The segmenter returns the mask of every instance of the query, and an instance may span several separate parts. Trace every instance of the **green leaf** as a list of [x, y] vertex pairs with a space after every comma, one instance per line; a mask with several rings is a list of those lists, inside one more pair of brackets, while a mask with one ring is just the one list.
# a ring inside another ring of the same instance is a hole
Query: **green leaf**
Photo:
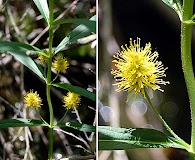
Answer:
[[91, 17], [90, 20], [92, 21], [96, 21], [96, 15], [95, 15]]
[[62, 123], [56, 124], [60, 127], [65, 127], [66, 129], [66, 127], [75, 129], [80, 131], [91, 132], [96, 132], [96, 127], [94, 126], [89, 125], [85, 124], [83, 124], [76, 122], [65, 122], [67, 123]]
[[130, 129], [114, 127], [106, 126], [98, 126], [98, 131], [99, 135], [98, 139], [99, 143], [99, 150], [120, 150], [138, 148], [167, 148], [171, 147], [178, 148], [186, 149], [186, 146], [182, 145], [183, 144], [176, 139], [172, 137], [168, 136], [161, 132], [156, 130], [143, 128], [128, 128]]
[[27, 55], [26, 55], [24, 51], [33, 50], [33, 51], [42, 52], [39, 48], [26, 44], [17, 42], [1, 41], [0, 39], [0, 51], [6, 51], [10, 53], [13, 56], [19, 61], [31, 70], [41, 78], [44, 79], [43, 72], [42, 68], [37, 64]]
[[182, 0], [162, 0], [163, 2], [171, 8], [175, 10], [178, 15], [181, 21], [182, 19], [182, 4], [183, 6]]
[[53, 86], [65, 89], [71, 92], [73, 92], [85, 97], [91, 99], [91, 100], [96, 101], [96, 94], [93, 93], [88, 91], [88, 90], [85, 89], [80, 87], [71, 85], [66, 83], [54, 83], [50, 84], [53, 85]]
[[41, 14], [47, 23], [49, 24], [49, 10], [47, 0], [33, 0], [35, 4], [39, 10]]
[[[55, 50], [55, 54], [62, 50], [65, 47], [73, 43], [74, 41], [75, 43], [78, 39], [83, 37], [89, 34], [95, 30], [95, 25], [93, 25], [92, 29], [90, 25], [90, 28], [88, 24], [88, 26], [86, 26], [82, 24], [82, 25], [77, 26], [75, 29], [64, 38], [56, 48]], [[97, 17], [95, 16], [94, 16], [89, 20], [94, 21], [94, 19]]]
[[0, 40], [0, 51], [26, 51], [30, 50], [37, 51], [42, 51], [38, 48], [27, 44], [16, 42], [4, 41]]
[[96, 21], [89, 20], [83, 19], [66, 19], [62, 18], [64, 19], [60, 19], [54, 22], [52, 26], [55, 28], [57, 26], [61, 24], [69, 23], [73, 23], [79, 25], [81, 24], [85, 26], [91, 30], [91, 32], [97, 33], [96, 32]]
[[31, 57], [30, 57], [23, 52], [21, 51], [10, 51], [10, 54], [13, 56], [19, 61], [27, 67], [41, 78], [41, 79], [45, 80], [42, 68], [31, 59]]
[[20, 127], [31, 126], [48, 126], [48, 124], [43, 122], [43, 121], [38, 120], [34, 119], [26, 119], [19, 118], [15, 119], [12, 119], [0, 120], [0, 128], [16, 127]]

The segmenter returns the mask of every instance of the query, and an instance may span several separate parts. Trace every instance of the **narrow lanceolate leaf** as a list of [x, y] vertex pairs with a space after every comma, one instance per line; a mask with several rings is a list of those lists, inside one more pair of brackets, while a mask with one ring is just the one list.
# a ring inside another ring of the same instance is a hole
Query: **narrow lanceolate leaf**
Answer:
[[65, 89], [71, 92], [73, 92], [85, 97], [90, 99], [94, 101], [96, 100], [96, 94], [93, 93], [88, 91], [88, 90], [85, 89], [80, 87], [71, 85], [66, 83], [52, 83], [52, 85], [57, 87]]
[[19, 61], [27, 67], [42, 79], [44, 80], [45, 79], [43, 75], [44, 75], [43, 72], [42, 68], [31, 59], [31, 57], [30, 57], [23, 52], [21, 51], [10, 51], [9, 53], [13, 56]]
[[35, 4], [39, 10], [41, 14], [47, 23], [49, 24], [49, 10], [47, 0], [33, 0]]
[[54, 28], [59, 25], [67, 23], [73, 23], [77, 25], [80, 25], [81, 24], [85, 26], [91, 30], [91, 32], [97, 33], [96, 32], [96, 21], [83, 19], [67, 19], [63, 18], [61, 19], [60, 19], [54, 22], [52, 25]]
[[96, 21], [96, 15], [95, 15], [91, 17], [90, 20], [92, 21]]
[[[90, 34], [92, 32], [96, 30], [95, 27], [97, 25], [91, 25], [93, 26], [92, 28], [90, 24], [90, 26], [88, 25], [89, 26], [82, 25], [77, 26], [71, 33], [70, 33], [64, 38], [56, 48], [55, 50], [55, 54], [57, 53], [67, 46], [73, 43], [74, 42], [75, 42], [80, 38], [86, 37], [85, 36]], [[95, 18], [95, 16], [93, 16], [90, 20], [94, 22]]]
[[98, 133], [99, 135], [98, 139], [99, 145], [99, 150], [120, 150], [138, 148], [167, 148], [171, 147], [178, 148], [186, 149], [186, 146], [182, 145], [183, 144], [174, 138], [169, 136], [168, 136], [161, 132], [156, 130], [143, 128], [128, 128], [130, 129], [105, 126], [98, 126]]
[[183, 6], [182, 0], [162, 0], [163, 2], [171, 8], [175, 10], [175, 11], [178, 15], [181, 21], [182, 19], [182, 4]]
[[19, 61], [31, 70], [41, 78], [44, 79], [43, 72], [42, 68], [37, 64], [27, 55], [26, 55], [25, 51], [30, 51], [28, 50], [40, 52], [42, 51], [38, 48], [27, 44], [17, 42], [1, 41], [0, 39], [0, 51], [4, 51], [8, 52], [13, 56]]
[[91, 125], [83, 124], [76, 122], [69, 122], [63, 123], [64, 122], [57, 124], [59, 127], [72, 128], [80, 131], [91, 132], [96, 132], [96, 127]]
[[0, 40], [0, 51], [26, 51], [30, 50], [35, 51], [41, 51], [39, 48], [26, 44], [18, 42], [16, 42], [4, 41]]
[[32, 119], [26, 119], [18, 118], [16, 119], [12, 119], [0, 120], [0, 129], [3, 128], [14, 127], [18, 127], [33, 126], [47, 126], [49, 125], [44, 122], [40, 120]]

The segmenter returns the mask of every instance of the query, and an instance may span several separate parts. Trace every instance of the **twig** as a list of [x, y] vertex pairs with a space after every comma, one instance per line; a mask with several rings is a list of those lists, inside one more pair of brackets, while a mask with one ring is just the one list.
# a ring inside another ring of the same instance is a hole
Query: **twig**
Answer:
[[43, 141], [45, 145], [48, 145], [48, 139], [46, 138], [45, 133], [44, 133], [42, 128], [40, 127], [42, 126], [38, 126], [36, 127], [39, 133], [40, 134]]
[[73, 153], [73, 152], [66, 137], [65, 134], [64, 134], [60, 131], [55, 132], [57, 133], [62, 140], [62, 142], [68, 154], [68, 155], [72, 155]]
[[11, 104], [6, 100], [2, 97], [0, 95], [0, 101], [4, 102], [4, 103], [13, 109], [16, 113], [18, 116], [18, 113], [22, 112], [21, 111], [15, 108], [16, 107]]
[[8, 156], [9, 155], [10, 157], [11, 153], [13, 153], [12, 147], [13, 148], [11, 143], [10, 142], [6, 142], [1, 132], [0, 133], [0, 140], [3, 146], [3, 153], [2, 157], [3, 155], [3, 160], [7, 159], [6, 158], [6, 152]]
[[85, 156], [80, 156], [74, 157], [64, 158], [60, 160], [87, 160], [94, 159], [97, 157], [94, 155], [89, 155]]
[[[79, 115], [78, 111], [75, 107], [73, 113], [75, 113], [78, 121], [79, 123], [83, 123], [82, 122]], [[88, 137], [88, 136], [87, 135], [87, 137]]]
[[[93, 131], [89, 137], [89, 141], [92, 142], [93, 138], [95, 134]], [[97, 125], [96, 124], [97, 114], [95, 114], [94, 123], [93, 121], [93, 126]], [[97, 137], [99, 136], [97, 135], [96, 135]], [[97, 131], [96, 133], [98, 134]], [[92, 143], [90, 143], [90, 144], [91, 144]]]
[[2, 4], [3, 0], [0, 0], [0, 6], [3, 6], [0, 8], [0, 11], [2, 11], [5, 7], [9, 1], [10, 0], [6, 0], [3, 5]]
[[20, 134], [23, 129], [23, 127], [20, 127], [19, 130], [18, 130], [16, 135], [12, 138], [11, 143], [12, 143], [18, 138], [18, 134], [19, 136]]
[[[88, 142], [90, 147], [89, 147], [92, 153], [93, 152], [94, 152], [92, 147], [91, 144], [92, 140], [91, 142], [91, 136], [89, 139], [89, 137], [85, 131], [83, 131], [84, 134]], [[74, 113], [76, 114], [78, 122], [81, 123], [82, 123], [82, 122], [79, 115], [78, 111], [75, 107], [74, 109]]]
[[90, 147], [86, 141], [84, 139], [74, 135], [74, 134], [63, 130], [58, 127], [55, 127], [54, 130], [56, 130], [58, 132], [62, 132], [73, 137], [82, 142], [86, 145], [85, 146], [89, 148]]
[[91, 153], [91, 152], [82, 146], [80, 145], [70, 145], [74, 147], [83, 149], [85, 152]]
[[14, 29], [17, 34], [17, 35], [21, 37], [25, 43], [29, 43], [22, 37], [22, 35], [14, 20], [13, 15], [10, 9], [9, 5], [7, 6], [7, 10], [12, 26], [13, 24]]
[[[30, 160], [34, 158], [33, 157], [31, 153], [30, 146], [29, 137], [29, 135], [31, 139], [32, 139], [30, 131], [28, 127], [24, 127], [25, 140], [26, 144], [26, 148], [25, 152], [24, 159], [25, 160], [28, 158], [28, 154], [30, 159]], [[22, 35], [17, 25], [16, 24], [11, 11], [9, 5], [7, 7], [7, 11], [12, 24], [17, 35], [21, 37], [25, 43], [29, 43], [25, 40], [27, 39], [23, 39]], [[25, 93], [24, 88], [24, 67], [21, 63], [20, 68], [20, 83], [21, 81], [20, 86], [21, 96], [22, 98]], [[23, 107], [23, 118], [27, 119], [27, 112], [25, 107]], [[21, 99], [20, 106], [24, 106], [23, 103], [23, 102]]]
[[30, 45], [34, 45], [45, 33], [49, 30], [49, 26], [48, 26], [34, 39], [30, 44]]

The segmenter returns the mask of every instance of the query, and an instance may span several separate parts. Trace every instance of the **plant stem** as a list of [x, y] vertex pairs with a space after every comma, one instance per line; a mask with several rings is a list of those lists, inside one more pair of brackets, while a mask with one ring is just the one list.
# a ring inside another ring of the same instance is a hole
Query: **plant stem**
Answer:
[[190, 102], [191, 112], [191, 121], [192, 125], [191, 130], [191, 145], [190, 152], [191, 152], [195, 153], [195, 82], [193, 69], [191, 53], [191, 49], [192, 33], [192, 24], [186, 24], [185, 21], [190, 20], [193, 14], [193, 10], [194, 0], [184, 0], [183, 3], [183, 9], [181, 27], [181, 54], [182, 64], [184, 75], [185, 80], [188, 93]]
[[51, 84], [50, 86], [51, 80], [51, 73], [52, 61], [53, 53], [52, 49], [53, 41], [53, 31], [52, 27], [53, 19], [53, 0], [49, 0], [49, 11], [50, 15], [49, 18], [50, 16], [49, 25], [49, 56], [48, 63], [47, 80], [47, 85], [46, 90], [47, 100], [49, 108], [50, 116], [50, 120], [49, 137], [49, 146], [48, 159], [51, 160], [52, 160], [53, 156], [53, 134], [54, 118], [53, 109], [51, 101], [51, 94], [50, 96], [51, 88]]
[[47, 84], [47, 91], [46, 89], [47, 95], [47, 99], [49, 108], [50, 116], [50, 121], [49, 136], [49, 147], [48, 158], [51, 160], [52, 160], [53, 154], [53, 126], [54, 120], [53, 109], [51, 101], [50, 92], [50, 85]]
[[60, 125], [61, 121], [62, 123], [65, 118], [68, 112], [68, 110], [66, 110], [65, 114], [63, 116], [57, 123], [58, 125], [59, 123]]
[[147, 92], [145, 88], [144, 87], [145, 95], [152, 109], [155, 113], [157, 117], [160, 121], [170, 134], [178, 140], [179, 140], [180, 143], [184, 146], [185, 146], [186, 149], [189, 149], [189, 145], [176, 134], [174, 132], [169, 126], [158, 112], [157, 110], [152, 103], [150, 97], [149, 97]]

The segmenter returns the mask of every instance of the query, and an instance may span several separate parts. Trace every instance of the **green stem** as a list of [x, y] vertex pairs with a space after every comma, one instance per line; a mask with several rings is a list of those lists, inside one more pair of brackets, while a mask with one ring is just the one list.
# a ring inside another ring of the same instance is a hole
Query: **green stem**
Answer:
[[53, 156], [53, 134], [54, 118], [53, 109], [51, 99], [51, 94], [50, 96], [51, 90], [51, 84], [50, 86], [51, 80], [51, 73], [52, 61], [53, 53], [52, 49], [53, 43], [53, 31], [52, 27], [53, 19], [53, 6], [54, 8], [53, 0], [49, 0], [49, 10], [50, 14], [49, 18], [50, 16], [49, 25], [49, 56], [48, 63], [47, 80], [47, 85], [46, 90], [47, 100], [49, 108], [50, 116], [50, 120], [49, 137], [49, 149], [48, 156], [49, 160], [52, 160]]
[[189, 153], [189, 159], [191, 160], [195, 160], [195, 154], [193, 153]]
[[193, 69], [191, 53], [191, 49], [192, 33], [192, 24], [186, 24], [185, 21], [189, 21], [193, 14], [193, 10], [194, 0], [184, 0], [183, 3], [183, 9], [181, 27], [181, 54], [182, 64], [184, 75], [185, 80], [188, 93], [190, 102], [191, 112], [191, 121], [192, 125], [191, 130], [191, 147], [190, 152], [191, 152], [195, 153], [195, 82]]
[[68, 112], [68, 111], [67, 109], [64, 115], [57, 123], [58, 124], [60, 124], [65, 118]]
[[152, 109], [155, 113], [157, 117], [160, 121], [170, 134], [178, 140], [179, 140], [182, 145], [186, 147], [186, 149], [189, 149], [189, 145], [184, 141], [176, 134], [174, 132], [169, 126], [158, 112], [157, 110], [152, 103], [152, 102], [145, 88], [144, 89], [145, 95]]
[[47, 99], [49, 108], [50, 116], [50, 121], [49, 136], [49, 149], [48, 156], [50, 160], [52, 160], [53, 154], [53, 128], [54, 120], [53, 109], [51, 101], [50, 90], [50, 88], [51, 86], [47, 84], [47, 92], [46, 90], [47, 94]]
[[55, 77], [52, 81], [51, 83], [52, 83], [58, 78], [59, 74], [58, 72]]

